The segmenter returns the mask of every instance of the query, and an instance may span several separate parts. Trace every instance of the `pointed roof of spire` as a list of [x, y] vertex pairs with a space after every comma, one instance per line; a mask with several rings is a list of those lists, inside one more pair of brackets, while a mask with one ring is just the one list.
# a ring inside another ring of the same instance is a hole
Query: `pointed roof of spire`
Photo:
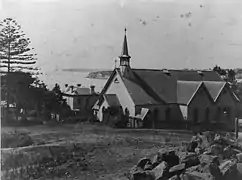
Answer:
[[127, 29], [125, 27], [125, 32], [123, 44], [122, 51], [120, 57], [129, 57], [130, 58], [128, 51], [128, 47], [126, 33]]

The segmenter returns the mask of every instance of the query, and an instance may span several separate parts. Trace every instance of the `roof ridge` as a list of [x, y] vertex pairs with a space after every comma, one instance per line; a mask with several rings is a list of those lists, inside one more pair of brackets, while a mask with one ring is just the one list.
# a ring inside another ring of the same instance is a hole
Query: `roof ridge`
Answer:
[[173, 71], [188, 71], [189, 72], [190, 71], [195, 72], [199, 71], [206, 72], [215, 72], [212, 70], [201, 70], [197, 69], [199, 70], [189, 69], [173, 69], [165, 68], [157, 69], [153, 68], [149, 69], [141, 68], [131, 68], [131, 70], [138, 70], [153, 71], [161, 71], [166, 70], [170, 71], [168, 70]]

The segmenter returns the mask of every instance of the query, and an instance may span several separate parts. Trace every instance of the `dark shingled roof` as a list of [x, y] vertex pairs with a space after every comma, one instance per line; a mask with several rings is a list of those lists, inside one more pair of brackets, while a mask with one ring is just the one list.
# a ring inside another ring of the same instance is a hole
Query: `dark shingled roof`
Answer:
[[137, 74], [155, 93], [163, 100], [168, 103], [176, 103], [176, 79], [173, 78], [173, 77], [166, 75], [163, 71], [159, 70], [147, 70], [133, 69], [133, 72]]
[[104, 94], [104, 98], [105, 98], [109, 106], [120, 106], [120, 103], [118, 98], [116, 94]]
[[158, 104], [160, 103], [155, 100], [149, 95], [144, 91], [144, 89], [134, 82], [131, 82], [133, 81], [126, 79], [128, 78], [123, 78], [123, 81], [129, 93], [135, 104], [136, 105], [154, 104]]
[[189, 81], [222, 81], [221, 77], [220, 76], [217, 72], [213, 71], [205, 71], [187, 70], [169, 70], [170, 74], [178, 80]]
[[[221, 83], [221, 80], [222, 81], [220, 77], [216, 72], [212, 71], [207, 71], [185, 70], [169, 70], [147, 69], [132, 69], [132, 73], [133, 72], [139, 76], [147, 85], [148, 86], [163, 100], [167, 103], [169, 103], [186, 102], [188, 97], [192, 97], [193, 87], [194, 89], [197, 85], [203, 81], [212, 81], [216, 83]], [[180, 88], [185, 89], [186, 87], [189, 91], [183, 91], [189, 93], [187, 94], [181, 95], [181, 93], [178, 97], [177, 93], [178, 85], [177, 81], [191, 81], [191, 83], [186, 82], [182, 83], [180, 83]], [[139, 82], [136, 83], [139, 84]], [[191, 88], [190, 90], [188, 89]]]
[[204, 81], [204, 83], [206, 87], [214, 101], [216, 100], [222, 90], [226, 84], [226, 82], [218, 82]]
[[177, 84], [177, 103], [179, 104], [188, 105], [188, 104], [191, 100], [192, 98], [195, 94], [202, 84], [202, 82], [196, 81], [178, 81]]

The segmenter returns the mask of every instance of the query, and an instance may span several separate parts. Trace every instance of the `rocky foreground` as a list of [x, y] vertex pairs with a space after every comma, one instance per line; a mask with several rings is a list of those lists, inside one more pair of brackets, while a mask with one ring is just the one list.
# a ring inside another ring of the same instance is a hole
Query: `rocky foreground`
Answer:
[[172, 149], [158, 152], [152, 159], [145, 157], [139, 160], [137, 164], [133, 167], [130, 170], [127, 174], [128, 179], [133, 180], [242, 180], [242, 148], [238, 145], [237, 141], [228, 134], [224, 135], [215, 134], [211, 132], [205, 132], [205, 133], [196, 135], [192, 139], [190, 143], [188, 143], [185, 150], [176, 150]]

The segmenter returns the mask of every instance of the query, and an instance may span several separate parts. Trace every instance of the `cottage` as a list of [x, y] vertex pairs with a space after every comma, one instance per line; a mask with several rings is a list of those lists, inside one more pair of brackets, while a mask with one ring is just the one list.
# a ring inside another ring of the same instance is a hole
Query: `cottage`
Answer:
[[[205, 127], [209, 127], [218, 125], [229, 130], [234, 128], [235, 111], [238, 100], [227, 83], [221, 79], [220, 75], [213, 71], [179, 70], [153, 69], [139, 69], [131, 68], [130, 63], [130, 56], [128, 52], [128, 47], [126, 33], [126, 29], [125, 32], [122, 52], [120, 56], [120, 64], [119, 68], [115, 68], [106, 83], [102, 91], [98, 100], [95, 104], [93, 108], [98, 119], [101, 121], [103, 120], [103, 109], [114, 106], [121, 106], [124, 112], [128, 112], [130, 117], [135, 121], [138, 119], [142, 122], [142, 126], [146, 128], [165, 128], [170, 127], [174, 128]], [[140, 123], [130, 122], [133, 126], [138, 127]]]
[[78, 86], [77, 87], [71, 86], [67, 88], [65, 92], [63, 92], [63, 98], [66, 99], [67, 104], [69, 105], [72, 111], [76, 112], [76, 114], [86, 115], [91, 114], [92, 114], [92, 108], [95, 103], [98, 99], [99, 95], [96, 93], [95, 92], [95, 86], [91, 86], [90, 88], [86, 87], [82, 87]]

